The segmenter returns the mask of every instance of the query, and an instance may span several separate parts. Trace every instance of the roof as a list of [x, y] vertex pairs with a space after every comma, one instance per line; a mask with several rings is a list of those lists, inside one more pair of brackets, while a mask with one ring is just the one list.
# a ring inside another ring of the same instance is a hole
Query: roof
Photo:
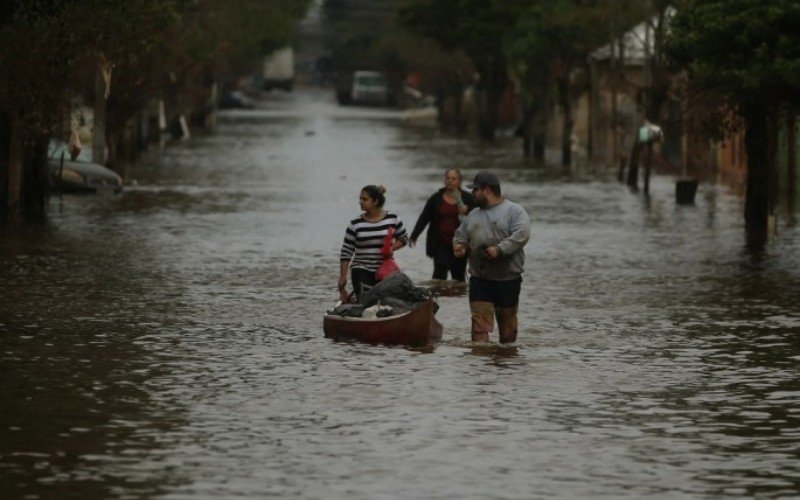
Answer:
[[[647, 56], [654, 52], [655, 38], [655, 29], [658, 24], [660, 16], [656, 15], [650, 19], [640, 23], [616, 40], [623, 40], [623, 48], [622, 53], [624, 57], [623, 63], [627, 65], [643, 65]], [[612, 44], [607, 44], [589, 53], [589, 60], [602, 61], [610, 59], [612, 54]], [[673, 7], [669, 7], [665, 10], [664, 19], [667, 21], [675, 15], [676, 11]], [[614, 56], [620, 59], [620, 54], [619, 43], [613, 44]]]

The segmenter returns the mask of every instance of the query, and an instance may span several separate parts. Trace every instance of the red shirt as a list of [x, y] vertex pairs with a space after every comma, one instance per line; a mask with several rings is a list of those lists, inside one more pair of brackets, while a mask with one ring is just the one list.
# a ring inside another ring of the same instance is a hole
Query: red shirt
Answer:
[[439, 243], [448, 245], [452, 245], [452, 241], [456, 230], [460, 224], [458, 206], [454, 204], [450, 204], [444, 201], [439, 204], [438, 211], [438, 226], [437, 230]]

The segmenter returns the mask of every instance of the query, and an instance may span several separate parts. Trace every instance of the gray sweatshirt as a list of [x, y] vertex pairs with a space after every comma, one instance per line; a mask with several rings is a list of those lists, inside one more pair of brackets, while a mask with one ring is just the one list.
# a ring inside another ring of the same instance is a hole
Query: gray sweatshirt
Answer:
[[[479, 208], [471, 211], [455, 232], [453, 242], [465, 244], [469, 251], [468, 259], [470, 274], [483, 279], [501, 281], [516, 279], [523, 273], [524, 253], [523, 248], [530, 238], [530, 217], [520, 205], [504, 199], [501, 203], [489, 208]], [[500, 254], [496, 260], [489, 260], [483, 257], [483, 251], [490, 246], [499, 246]]]

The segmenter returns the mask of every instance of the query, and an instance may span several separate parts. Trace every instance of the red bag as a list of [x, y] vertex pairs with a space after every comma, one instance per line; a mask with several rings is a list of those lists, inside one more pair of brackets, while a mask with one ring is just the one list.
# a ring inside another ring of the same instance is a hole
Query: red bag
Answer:
[[380, 281], [400, 270], [400, 269], [396, 262], [392, 257], [392, 248], [394, 228], [390, 227], [385, 238], [383, 246], [380, 253], [384, 258], [383, 262], [376, 272], [376, 279]]
[[399, 266], [394, 259], [390, 258], [389, 259], [385, 259], [381, 265], [376, 272], [376, 280], [380, 281], [400, 270]]
[[387, 235], [385, 236], [383, 245], [380, 252], [384, 259], [390, 259], [392, 256], [392, 248], [394, 229], [393, 227], [389, 227], [387, 231]]

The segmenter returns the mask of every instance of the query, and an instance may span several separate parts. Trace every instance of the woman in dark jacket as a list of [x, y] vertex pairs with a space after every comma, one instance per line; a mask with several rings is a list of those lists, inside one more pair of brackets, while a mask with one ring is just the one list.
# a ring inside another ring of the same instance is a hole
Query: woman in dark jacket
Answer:
[[449, 271], [454, 281], [465, 281], [466, 257], [457, 258], [453, 255], [452, 242], [455, 231], [459, 225], [462, 217], [475, 207], [475, 201], [471, 194], [461, 188], [462, 175], [459, 169], [450, 169], [445, 172], [445, 187], [441, 188], [429, 198], [415, 225], [410, 237], [409, 246], [415, 246], [417, 238], [428, 225], [426, 240], [426, 254], [434, 260], [433, 279], [445, 280]]

